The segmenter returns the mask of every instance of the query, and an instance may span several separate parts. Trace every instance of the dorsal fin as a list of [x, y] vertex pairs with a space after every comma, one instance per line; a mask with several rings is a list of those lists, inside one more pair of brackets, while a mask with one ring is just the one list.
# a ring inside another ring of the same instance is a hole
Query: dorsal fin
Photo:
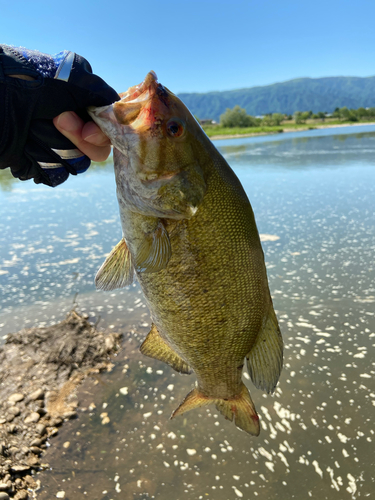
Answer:
[[256, 342], [246, 357], [247, 359], [248, 371], [253, 382], [256, 387], [269, 393], [273, 392], [279, 379], [283, 364], [283, 342], [277, 319], [272, 305], [264, 322], [261, 332], [258, 334]]

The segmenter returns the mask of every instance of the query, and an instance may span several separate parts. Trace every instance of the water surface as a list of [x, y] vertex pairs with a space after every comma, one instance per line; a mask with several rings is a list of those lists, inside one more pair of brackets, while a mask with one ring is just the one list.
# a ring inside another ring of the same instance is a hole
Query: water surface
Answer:
[[[260, 438], [247, 436], [217, 414], [214, 406], [193, 411], [170, 422], [169, 416], [193, 385], [194, 376], [180, 376], [159, 362], [141, 356], [136, 349], [149, 330], [149, 315], [138, 285], [115, 292], [95, 292], [92, 278], [107, 254], [121, 236], [112, 167], [97, 167], [54, 190], [28, 182], [1, 181], [0, 202], [0, 328], [3, 336], [22, 327], [48, 324], [63, 318], [75, 299], [94, 321], [101, 317], [100, 325], [125, 332], [126, 340], [122, 351], [115, 360], [113, 370], [86, 384], [80, 391], [82, 406], [79, 419], [64, 426], [44, 458], [53, 468], [42, 473], [40, 499], [49, 499], [64, 490], [66, 499], [131, 499], [135, 498], [186, 499], [341, 499], [371, 498], [375, 493], [374, 456], [375, 374], [375, 126], [320, 130], [273, 136], [220, 141], [216, 143], [241, 180], [252, 203], [260, 233], [279, 237], [263, 243], [272, 295], [285, 342], [285, 366], [274, 396], [266, 395], [248, 383], [262, 422]], [[106, 413], [111, 421], [102, 425]]]

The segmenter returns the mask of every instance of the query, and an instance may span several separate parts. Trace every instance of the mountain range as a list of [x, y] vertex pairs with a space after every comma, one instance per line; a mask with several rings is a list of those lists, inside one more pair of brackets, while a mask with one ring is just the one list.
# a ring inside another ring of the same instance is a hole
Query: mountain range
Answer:
[[232, 108], [237, 105], [246, 110], [249, 115], [256, 116], [271, 113], [277, 113], [292, 114], [296, 111], [331, 112], [336, 108], [346, 107], [356, 109], [360, 107], [375, 107], [375, 76], [370, 77], [336, 77], [314, 78], [300, 78], [270, 85], [226, 91], [218, 91], [203, 93], [183, 93], [177, 94], [194, 115], [201, 119], [213, 119], [217, 121], [227, 108]]

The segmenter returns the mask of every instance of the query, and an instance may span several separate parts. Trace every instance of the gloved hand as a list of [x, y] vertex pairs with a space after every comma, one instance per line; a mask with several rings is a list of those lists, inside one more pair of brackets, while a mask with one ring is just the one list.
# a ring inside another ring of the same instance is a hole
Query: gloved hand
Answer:
[[65, 181], [70, 174], [83, 173], [90, 166], [90, 159], [77, 149], [75, 145], [56, 129], [52, 120], [65, 111], [73, 111], [85, 122], [91, 120], [85, 109], [89, 106], [104, 106], [114, 102], [121, 97], [100, 78], [92, 73], [91, 67], [86, 59], [72, 52], [64, 51], [53, 56], [21, 48], [0, 45], [0, 168], [10, 167], [13, 175], [22, 180], [33, 178], [35, 182], [55, 186]]

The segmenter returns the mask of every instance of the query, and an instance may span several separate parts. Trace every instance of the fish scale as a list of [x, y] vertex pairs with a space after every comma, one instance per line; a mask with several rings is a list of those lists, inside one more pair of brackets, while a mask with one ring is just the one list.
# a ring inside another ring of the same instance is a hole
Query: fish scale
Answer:
[[[215, 394], [218, 384], [222, 387], [221, 379], [227, 382], [230, 371], [230, 381], [225, 392], [214, 395], [229, 398], [237, 393], [241, 384], [241, 370], [245, 356], [250, 350], [260, 329], [262, 319], [271, 304], [268, 289], [262, 285], [265, 271], [260, 240], [251, 236], [256, 228], [250, 205], [244, 198], [232, 195], [232, 186], [219, 180], [212, 182], [199, 209], [199, 216], [191, 218], [171, 236], [172, 256], [167, 268], [158, 273], [158, 280], [151, 274], [142, 273], [138, 277], [153, 314], [153, 320], [161, 334], [190, 365], [197, 376], [199, 386], [203, 394]], [[190, 352], [193, 348], [199, 351], [199, 355], [191, 359]], [[231, 243], [223, 255], [222, 248], [226, 241]], [[191, 246], [200, 250], [198, 260]], [[218, 245], [218, 238], [224, 234], [224, 242]], [[217, 217], [211, 218], [218, 205]], [[230, 200], [225, 206], [222, 202], [223, 198]], [[258, 260], [253, 258], [252, 253], [258, 253]], [[179, 292], [183, 283], [184, 293]], [[234, 218], [237, 224], [231, 223]]]
[[152, 328], [140, 348], [142, 353], [165, 362], [181, 373], [195, 372], [197, 385], [173, 413], [172, 418], [200, 406], [214, 404], [226, 419], [234, 420], [237, 427], [253, 435], [259, 435], [259, 419], [249, 392], [241, 379], [245, 358], [250, 375], [256, 387], [273, 392], [282, 368], [283, 344], [269, 289], [263, 253], [251, 205], [237, 177], [181, 101], [167, 89], [159, 84], [154, 73], [149, 73], [143, 83], [130, 89], [121, 100], [110, 106], [91, 109], [90, 114], [115, 145], [114, 162], [123, 238], [99, 270], [96, 280], [98, 288], [111, 289], [131, 283], [135, 273], [144, 293], [153, 321]]

